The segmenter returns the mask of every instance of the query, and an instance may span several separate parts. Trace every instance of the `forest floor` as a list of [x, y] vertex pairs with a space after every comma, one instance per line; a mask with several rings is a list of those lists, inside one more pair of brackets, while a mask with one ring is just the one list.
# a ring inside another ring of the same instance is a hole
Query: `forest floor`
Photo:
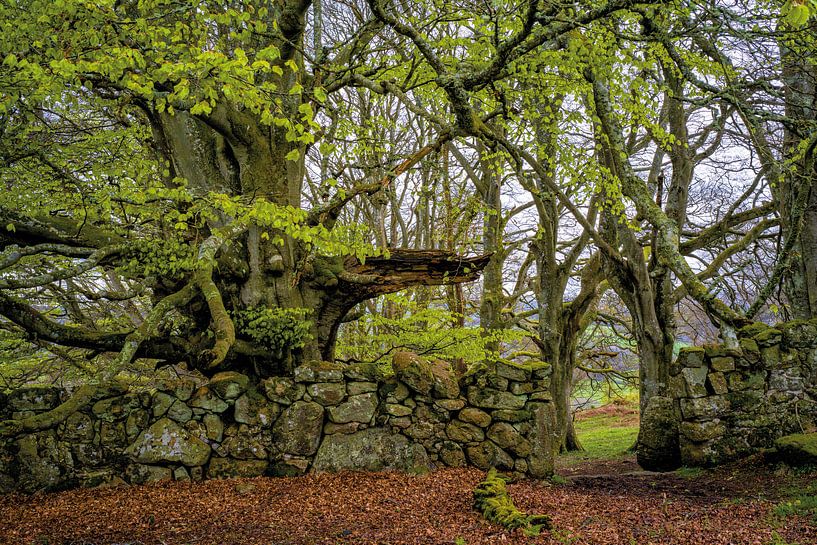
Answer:
[[[517, 481], [508, 488], [518, 507], [530, 513], [551, 514], [555, 530], [533, 537], [486, 522], [472, 507], [472, 492], [485, 473], [475, 469], [445, 469], [425, 475], [348, 473], [187, 483], [172, 483], [117, 489], [82, 489], [24, 497], [0, 496], [0, 544], [17, 545], [148, 545], [306, 545], [445, 544], [680, 545], [813, 545], [817, 543], [817, 470], [809, 472], [767, 465], [758, 457], [712, 470], [685, 469], [662, 474], [640, 471], [632, 455], [595, 456], [591, 433], [581, 434], [582, 420], [600, 419], [594, 424], [584, 424], [585, 432], [601, 423], [609, 429], [614, 418], [625, 428], [633, 428], [632, 417], [617, 409], [600, 409], [579, 420], [580, 433], [590, 454], [562, 456], [554, 481]], [[632, 431], [618, 445], [631, 441]]]

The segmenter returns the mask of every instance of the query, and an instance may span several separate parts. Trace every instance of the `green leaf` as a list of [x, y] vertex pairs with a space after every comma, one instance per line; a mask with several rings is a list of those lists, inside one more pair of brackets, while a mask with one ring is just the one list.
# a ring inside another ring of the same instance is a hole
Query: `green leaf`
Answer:
[[285, 159], [291, 161], [297, 161], [300, 157], [300, 151], [297, 149], [292, 149], [285, 157]]
[[316, 100], [317, 101], [322, 104], [327, 100], [327, 95], [325, 90], [321, 87], [316, 87], [313, 91], [314, 96]]

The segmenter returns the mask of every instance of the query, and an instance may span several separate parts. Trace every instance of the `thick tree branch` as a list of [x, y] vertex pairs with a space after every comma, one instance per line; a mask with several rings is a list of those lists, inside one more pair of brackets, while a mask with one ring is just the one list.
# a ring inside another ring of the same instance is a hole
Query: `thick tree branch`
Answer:
[[423, 285], [441, 285], [473, 281], [477, 279], [481, 271], [487, 264], [490, 258], [490, 254], [472, 257], [463, 257], [447, 251], [391, 249], [389, 258], [370, 257], [363, 263], [351, 258], [346, 261], [343, 272], [338, 279], [344, 282], [351, 280], [355, 287], [350, 289], [355, 299], [362, 301], [383, 294], [395, 292], [410, 286]]
[[92, 253], [88, 258], [73, 266], [63, 269], [54, 271], [40, 275], [28, 277], [22, 277], [14, 273], [10, 278], [4, 278], [0, 277], [0, 289], [12, 289], [29, 288], [41, 286], [60, 280], [71, 278], [79, 275], [97, 266], [103, 260], [117, 254], [124, 252], [128, 247], [124, 245], [118, 245], [110, 247], [103, 248]]
[[63, 244], [45, 243], [32, 246], [27, 246], [21, 247], [15, 244], [6, 247], [0, 255], [0, 270], [3, 270], [16, 264], [24, 257], [44, 253], [54, 254], [78, 258], [91, 256], [94, 252], [93, 248], [76, 247]]
[[11, 243], [24, 246], [46, 243], [55, 243], [75, 247], [98, 248], [120, 244], [125, 241], [118, 235], [89, 224], [76, 221], [72, 218], [53, 216], [37, 218], [28, 217], [18, 212], [6, 209], [0, 206], [0, 239], [0, 249]]

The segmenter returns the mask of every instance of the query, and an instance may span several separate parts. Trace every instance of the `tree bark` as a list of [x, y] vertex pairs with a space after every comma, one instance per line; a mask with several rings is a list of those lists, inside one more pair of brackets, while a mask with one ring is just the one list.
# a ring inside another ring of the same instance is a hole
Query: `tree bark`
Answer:
[[[781, 42], [781, 51], [786, 115], [790, 121], [784, 128], [783, 156], [792, 165], [784, 170], [782, 183], [778, 193], [784, 246], [790, 246], [792, 253], [784, 280], [784, 286], [793, 319], [809, 319], [817, 317], [817, 154], [814, 149], [817, 144], [813, 132], [817, 117], [817, 68], [807, 54], [810, 37], [800, 41], [794, 36], [794, 43], [787, 45]], [[813, 19], [804, 33], [817, 32], [817, 23]], [[796, 204], [800, 192], [807, 193], [801, 197], [806, 201], [804, 209]], [[809, 144], [804, 154], [801, 144], [805, 141]], [[793, 241], [786, 243], [793, 236]]]

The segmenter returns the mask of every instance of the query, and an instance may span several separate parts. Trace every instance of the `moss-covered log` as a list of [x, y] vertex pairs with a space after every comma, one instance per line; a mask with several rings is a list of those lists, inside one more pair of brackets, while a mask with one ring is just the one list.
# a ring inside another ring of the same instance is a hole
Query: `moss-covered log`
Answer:
[[474, 492], [474, 508], [482, 513], [487, 520], [501, 525], [510, 530], [520, 528], [528, 535], [538, 535], [542, 529], [550, 530], [552, 526], [550, 516], [538, 514], [527, 514], [518, 509], [508, 493], [505, 481], [493, 467], [488, 472], [484, 481], [479, 484]]

